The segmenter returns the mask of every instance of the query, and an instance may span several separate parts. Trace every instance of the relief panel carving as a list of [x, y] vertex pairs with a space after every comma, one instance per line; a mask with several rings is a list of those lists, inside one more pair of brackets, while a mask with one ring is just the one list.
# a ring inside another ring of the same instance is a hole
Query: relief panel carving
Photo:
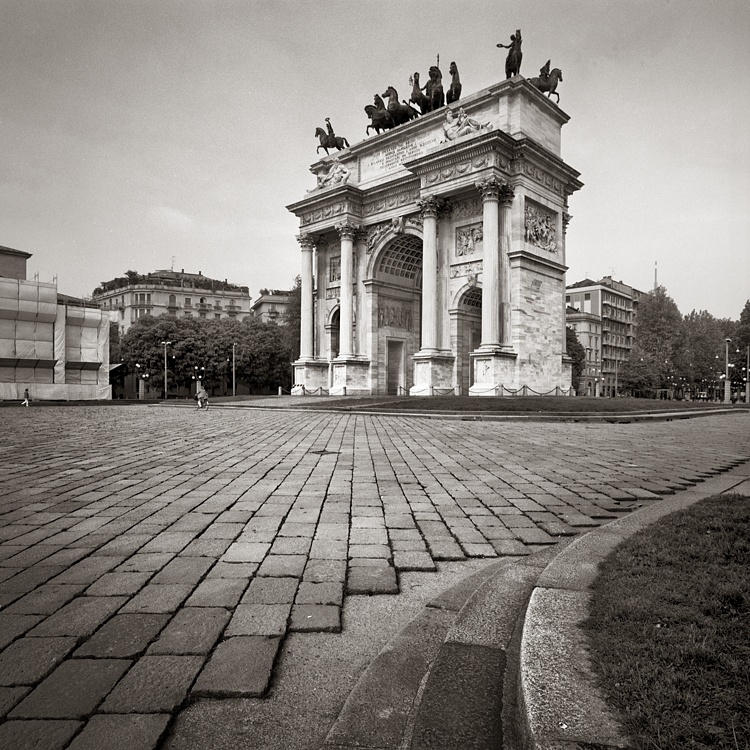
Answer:
[[524, 238], [526, 242], [551, 253], [557, 253], [557, 214], [531, 201], [526, 198], [524, 209]]
[[455, 257], [460, 258], [476, 254], [482, 255], [483, 243], [483, 227], [481, 222], [456, 228], [455, 251]]

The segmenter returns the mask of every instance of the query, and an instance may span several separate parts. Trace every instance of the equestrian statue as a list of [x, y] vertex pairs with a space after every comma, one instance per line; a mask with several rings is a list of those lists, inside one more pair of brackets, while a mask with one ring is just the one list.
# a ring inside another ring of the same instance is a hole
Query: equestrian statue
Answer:
[[382, 131], [386, 131], [396, 126], [392, 116], [386, 108], [382, 98], [378, 94], [374, 94], [374, 105], [366, 105], [364, 109], [371, 122], [366, 129], [366, 136], [372, 127], [378, 135]]
[[327, 131], [319, 127], [315, 131], [315, 135], [319, 140], [319, 145], [316, 150], [317, 154], [322, 147], [329, 156], [329, 148], [335, 148], [340, 151], [344, 148], [348, 148], [350, 145], [346, 138], [337, 136], [335, 134], [329, 118], [325, 118]]
[[557, 102], [559, 105], [559, 95], [556, 90], [558, 83], [563, 81], [562, 70], [556, 67], [550, 71], [550, 61], [549, 59], [540, 70], [540, 76], [528, 79], [529, 82], [543, 93], [546, 92], [549, 98], [554, 94], [557, 98]]
[[419, 106], [422, 116], [432, 110], [432, 103], [430, 98], [425, 94], [420, 86], [420, 74], [416, 72], [410, 77], [409, 82], [413, 85], [411, 96], [409, 101]]
[[460, 98], [462, 87], [460, 80], [457, 66], [455, 62], [450, 62], [449, 72], [451, 76], [451, 83], [446, 96], [446, 102], [448, 105], [459, 100]]
[[398, 94], [396, 90], [393, 86], [389, 86], [382, 95], [388, 99], [387, 109], [393, 120], [396, 126], [403, 124], [419, 116], [419, 111], [412, 107], [407, 102], [399, 103], [398, 98]]
[[508, 45], [498, 43], [496, 47], [509, 49], [505, 65], [506, 79], [520, 74], [522, 58], [522, 52], [521, 47], [522, 41], [520, 28], [510, 38], [512, 42]]

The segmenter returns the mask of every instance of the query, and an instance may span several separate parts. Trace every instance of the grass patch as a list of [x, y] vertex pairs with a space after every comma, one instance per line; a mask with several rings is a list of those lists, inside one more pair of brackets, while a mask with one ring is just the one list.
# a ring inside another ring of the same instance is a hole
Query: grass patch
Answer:
[[699, 409], [722, 408], [723, 404], [708, 404], [700, 402], [678, 401], [666, 401], [650, 399], [547, 396], [481, 397], [444, 395], [433, 397], [390, 396], [362, 396], [331, 397], [330, 403], [318, 401], [306, 405], [302, 396], [299, 400], [299, 407], [320, 408], [345, 411], [368, 411], [454, 413], [458, 412], [510, 414], [523, 413], [551, 413], [565, 415], [613, 413], [640, 413], [677, 412]]
[[746, 750], [750, 747], [750, 497], [732, 494], [713, 497], [666, 517], [624, 542], [601, 566], [594, 588], [591, 612], [586, 624], [594, 666], [610, 705], [620, 710], [635, 750], [672, 750], [679, 749]]

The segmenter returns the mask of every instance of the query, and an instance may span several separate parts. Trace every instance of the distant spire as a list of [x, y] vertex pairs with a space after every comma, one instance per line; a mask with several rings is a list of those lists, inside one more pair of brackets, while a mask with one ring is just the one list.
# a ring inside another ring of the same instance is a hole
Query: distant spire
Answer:
[[655, 261], [654, 276], [654, 290], [655, 292], [658, 287], [657, 268], [658, 262], [659, 261]]

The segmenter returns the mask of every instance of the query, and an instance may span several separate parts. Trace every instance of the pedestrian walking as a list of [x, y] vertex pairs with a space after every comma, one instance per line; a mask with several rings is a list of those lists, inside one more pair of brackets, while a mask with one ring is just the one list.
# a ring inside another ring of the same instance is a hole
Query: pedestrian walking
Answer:
[[24, 400], [22, 401], [22, 405], [26, 407], [28, 407], [30, 403], [30, 396], [28, 388], [27, 387], [24, 391]]

